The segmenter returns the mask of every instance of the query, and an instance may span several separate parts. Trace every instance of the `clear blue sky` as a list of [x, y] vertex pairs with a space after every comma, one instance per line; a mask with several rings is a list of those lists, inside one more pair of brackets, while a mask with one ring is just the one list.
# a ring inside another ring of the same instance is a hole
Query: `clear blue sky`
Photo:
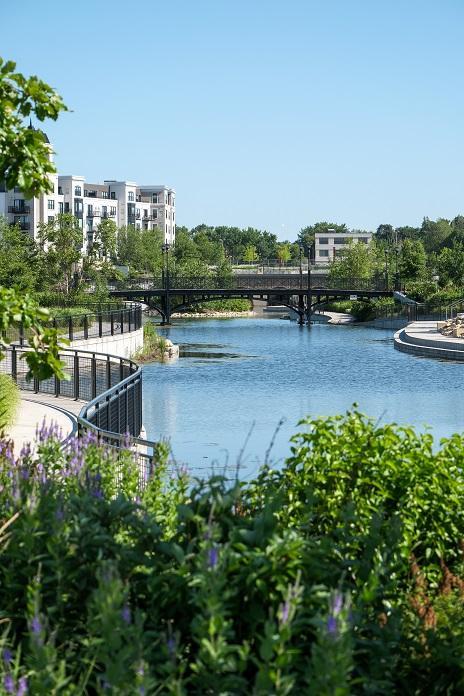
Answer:
[[460, 0], [228, 0], [126, 1], [80, 0], [66, 3], [49, 0], [17, 0], [3, 13], [2, 56], [16, 60], [20, 71], [37, 74], [54, 86], [73, 110], [45, 128], [56, 149], [59, 172], [80, 174], [97, 183], [105, 178], [132, 179], [140, 183], [165, 183], [177, 189], [177, 223], [192, 226], [201, 223], [261, 227], [293, 240], [301, 227], [325, 219], [371, 230], [380, 223], [417, 224], [424, 217], [451, 217], [464, 212], [464, 136], [463, 44], [464, 2]]

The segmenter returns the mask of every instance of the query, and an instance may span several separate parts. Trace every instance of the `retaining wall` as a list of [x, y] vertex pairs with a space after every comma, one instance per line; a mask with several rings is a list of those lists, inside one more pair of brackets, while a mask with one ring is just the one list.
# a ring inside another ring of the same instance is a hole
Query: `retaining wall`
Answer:
[[91, 352], [108, 353], [112, 355], [129, 358], [138, 350], [143, 347], [143, 328], [127, 333], [111, 336], [93, 337], [86, 339], [79, 339], [71, 342], [69, 347], [73, 349], [80, 349]]

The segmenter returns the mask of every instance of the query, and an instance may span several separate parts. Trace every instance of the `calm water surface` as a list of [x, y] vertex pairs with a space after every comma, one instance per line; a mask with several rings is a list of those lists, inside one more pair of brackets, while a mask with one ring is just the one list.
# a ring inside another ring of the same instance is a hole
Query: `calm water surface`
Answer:
[[149, 438], [169, 438], [175, 459], [204, 470], [235, 464], [243, 447], [243, 476], [252, 475], [263, 460], [279, 421], [285, 419], [275, 439], [271, 455], [274, 462], [282, 461], [289, 453], [289, 437], [296, 432], [298, 420], [308, 415], [317, 416], [345, 412], [355, 401], [362, 411], [377, 419], [415, 425], [422, 430], [429, 426], [435, 437], [440, 438], [464, 429], [464, 407], [462, 395], [464, 364], [416, 358], [396, 351], [393, 346], [392, 331], [360, 327], [316, 325], [300, 328], [293, 322], [276, 319], [243, 318], [223, 320], [182, 320], [172, 327], [160, 329], [161, 333], [182, 346], [181, 359], [171, 364], [154, 363], [144, 366], [144, 422]]

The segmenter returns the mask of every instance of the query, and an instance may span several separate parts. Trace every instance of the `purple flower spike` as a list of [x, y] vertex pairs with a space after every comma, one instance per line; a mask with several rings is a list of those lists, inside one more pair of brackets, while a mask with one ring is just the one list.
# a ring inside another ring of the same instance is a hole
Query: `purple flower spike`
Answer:
[[128, 605], [124, 605], [122, 609], [121, 614], [123, 620], [128, 626], [131, 622], [131, 611]]
[[17, 693], [16, 691], [16, 696], [26, 696], [28, 688], [27, 677], [24, 676], [19, 679]]
[[334, 597], [333, 599], [332, 606], [332, 612], [335, 617], [339, 615], [342, 610], [343, 606], [343, 597], [341, 593], [337, 592]]
[[41, 634], [42, 628], [39, 617], [36, 614], [33, 619], [32, 618], [31, 627], [32, 633], [37, 636], [37, 635]]
[[217, 548], [215, 547], [211, 547], [213, 548], [209, 549], [208, 556], [208, 564], [209, 568], [214, 569], [216, 566], [218, 562], [219, 553]]
[[5, 665], [7, 665], [11, 664], [13, 657], [11, 651], [7, 648], [5, 648], [2, 655]]
[[282, 624], [286, 624], [288, 622], [290, 613], [290, 604], [288, 600], [287, 599], [283, 605], [282, 604], [281, 616], [281, 620]]
[[327, 621], [327, 631], [328, 633], [331, 637], [336, 638], [338, 634], [337, 619], [333, 616], [329, 616], [328, 620]]
[[14, 694], [15, 690], [15, 687], [14, 680], [11, 674], [6, 674], [4, 677], [3, 683], [5, 691], [8, 694]]
[[167, 647], [170, 657], [174, 657], [176, 650], [176, 643], [175, 638], [171, 637], [167, 640]]

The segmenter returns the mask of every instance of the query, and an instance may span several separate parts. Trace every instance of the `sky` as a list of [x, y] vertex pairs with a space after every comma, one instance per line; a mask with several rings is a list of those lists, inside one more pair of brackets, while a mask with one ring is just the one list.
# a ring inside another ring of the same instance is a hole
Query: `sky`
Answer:
[[379, 224], [418, 225], [424, 216], [451, 218], [464, 212], [464, 88], [463, 0], [183, 0], [138, 0], [134, 2], [88, 0], [66, 3], [49, 0], [17, 0], [9, 5], [0, 33], [2, 57], [15, 60], [21, 73], [38, 75], [58, 91], [72, 111], [43, 126], [54, 146], [59, 173], [83, 175], [94, 184], [107, 179], [132, 180], [142, 184], [166, 184], [176, 189], [177, 224], [192, 227], [199, 224], [253, 226], [293, 240], [301, 228], [321, 220], [347, 224], [350, 228], [375, 229]]

